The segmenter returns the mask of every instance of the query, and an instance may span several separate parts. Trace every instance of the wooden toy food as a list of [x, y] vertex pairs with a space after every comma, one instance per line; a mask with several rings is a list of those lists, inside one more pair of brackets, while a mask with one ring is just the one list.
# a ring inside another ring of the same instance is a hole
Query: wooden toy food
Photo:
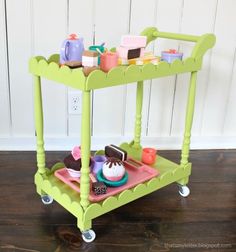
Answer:
[[122, 161], [125, 161], [127, 158], [127, 151], [126, 151], [119, 147], [112, 144], [108, 146], [105, 146], [105, 155], [108, 157], [113, 157], [118, 159]]
[[123, 165], [123, 162], [116, 158], [108, 158], [106, 162], [103, 164], [103, 168], [102, 169], [103, 175], [107, 180], [112, 181], [118, 181], [122, 179], [125, 173], [125, 169]]
[[[64, 163], [70, 176], [73, 177], [80, 177], [81, 173], [80, 171], [81, 169], [81, 151], [79, 146], [75, 146], [71, 152], [72, 153], [64, 158]], [[90, 164], [89, 164], [91, 167], [91, 160], [90, 158]]]
[[90, 50], [86, 50], [83, 52], [82, 59], [82, 65], [88, 67], [97, 67], [98, 65], [98, 52]]
[[106, 194], [107, 190], [107, 186], [102, 182], [93, 182], [92, 185], [92, 190], [96, 196], [97, 195]]
[[146, 36], [128, 35], [123, 35], [121, 38], [121, 42], [119, 47], [117, 47], [117, 52], [120, 58], [129, 59], [138, 58], [143, 56], [144, 54], [144, 49], [146, 46], [147, 41], [147, 37]]

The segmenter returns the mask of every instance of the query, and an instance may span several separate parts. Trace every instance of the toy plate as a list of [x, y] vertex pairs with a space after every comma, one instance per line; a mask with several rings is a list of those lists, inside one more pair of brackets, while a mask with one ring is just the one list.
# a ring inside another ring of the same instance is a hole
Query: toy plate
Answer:
[[103, 182], [106, 186], [113, 187], [118, 187], [123, 185], [127, 183], [128, 179], [128, 174], [126, 171], [122, 179], [118, 181], [112, 181], [108, 180], [103, 176], [102, 169], [97, 173], [97, 179], [99, 182]]

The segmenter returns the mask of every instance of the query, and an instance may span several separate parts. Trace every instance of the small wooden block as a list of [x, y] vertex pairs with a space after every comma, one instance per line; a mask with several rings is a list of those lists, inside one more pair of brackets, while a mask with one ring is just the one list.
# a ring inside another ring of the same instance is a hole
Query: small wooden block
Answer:
[[65, 62], [65, 65], [70, 67], [71, 68], [83, 67], [82, 66], [82, 62], [78, 61], [67, 61], [69, 62]]
[[98, 57], [98, 52], [90, 50], [86, 50], [83, 52], [83, 56], [92, 57]]
[[106, 185], [102, 182], [96, 182], [92, 183], [92, 190], [96, 196], [97, 195], [106, 194], [107, 190], [107, 189]]

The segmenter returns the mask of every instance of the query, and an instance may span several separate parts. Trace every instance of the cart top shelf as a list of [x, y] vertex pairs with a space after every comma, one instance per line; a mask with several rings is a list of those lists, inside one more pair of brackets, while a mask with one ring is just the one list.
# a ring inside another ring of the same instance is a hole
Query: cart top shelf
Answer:
[[215, 36], [212, 34], [205, 34], [201, 36], [196, 36], [172, 33], [160, 32], [155, 27], [148, 27], [140, 35], [146, 35], [148, 43], [158, 38], [162, 38], [187, 41], [196, 43], [192, 51], [191, 56], [182, 61], [176, 60], [170, 64], [166, 62], [161, 62], [156, 65], [149, 63], [142, 66], [131, 65], [129, 66], [119, 66], [111, 69], [107, 74], [100, 70], [96, 70], [92, 72], [86, 78], [81, 68], [71, 69], [66, 66], [59, 67], [59, 55], [55, 54], [47, 59], [41, 56], [31, 57], [29, 64], [29, 69], [32, 74], [52, 80], [80, 90], [91, 90], [108, 87], [130, 83], [140, 81], [162, 77], [183, 73], [197, 71], [201, 69], [202, 61], [203, 57], [207, 50], [213, 47], [215, 43]]

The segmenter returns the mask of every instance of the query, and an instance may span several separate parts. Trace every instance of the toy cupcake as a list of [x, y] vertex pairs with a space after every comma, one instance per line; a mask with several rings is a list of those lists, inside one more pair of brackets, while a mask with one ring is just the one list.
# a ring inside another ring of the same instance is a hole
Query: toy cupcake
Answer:
[[[79, 146], [75, 146], [72, 151], [71, 154], [64, 158], [64, 163], [70, 176], [73, 177], [79, 178], [81, 174], [81, 172], [80, 172], [82, 164], [81, 159], [81, 150]], [[91, 160], [90, 158], [90, 162], [89, 166], [91, 166]]]
[[116, 158], [112, 157], [110, 158], [108, 158], [107, 161], [104, 162], [102, 170], [103, 175], [107, 180], [112, 181], [118, 181], [122, 179], [125, 173], [125, 168], [122, 161]]

